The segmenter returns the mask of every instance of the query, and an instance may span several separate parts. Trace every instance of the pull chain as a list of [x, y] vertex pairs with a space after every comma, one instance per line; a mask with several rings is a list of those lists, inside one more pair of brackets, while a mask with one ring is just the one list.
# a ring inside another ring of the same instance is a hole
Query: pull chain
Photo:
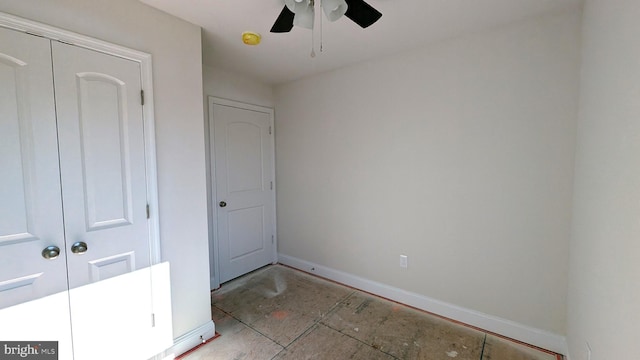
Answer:
[[[315, 30], [313, 26], [312, 27], [311, 29], [312, 33], [312, 41], [311, 52], [310, 54], [311, 58], [315, 58], [316, 54], [314, 49], [315, 37]], [[313, 9], [314, 9], [313, 14], [314, 14], [313, 16], [315, 17], [315, 2], [314, 0], [310, 0], [310, 4]]]
[[320, 51], [322, 54], [323, 50], [323, 18], [322, 14], [323, 8], [322, 9], [323, 4], [323, 0], [320, 0]]

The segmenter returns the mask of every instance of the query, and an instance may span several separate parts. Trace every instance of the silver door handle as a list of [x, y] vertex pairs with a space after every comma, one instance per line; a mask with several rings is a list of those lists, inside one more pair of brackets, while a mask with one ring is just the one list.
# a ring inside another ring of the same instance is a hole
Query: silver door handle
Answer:
[[84, 242], [77, 242], [73, 244], [72, 243], [71, 249], [72, 253], [77, 254], [82, 254], [86, 253], [88, 249], [88, 245]]
[[52, 245], [45, 248], [41, 253], [43, 258], [51, 260], [55, 259], [59, 256], [60, 252], [60, 248]]

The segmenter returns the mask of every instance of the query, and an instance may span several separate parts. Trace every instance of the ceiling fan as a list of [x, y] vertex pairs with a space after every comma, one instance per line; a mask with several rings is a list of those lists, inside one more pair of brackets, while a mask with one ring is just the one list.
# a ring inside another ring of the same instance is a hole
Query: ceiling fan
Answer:
[[284, 0], [285, 5], [270, 31], [273, 33], [283, 33], [290, 32], [294, 25], [310, 29], [313, 29], [314, 17], [314, 9], [315, 1], [320, 1], [322, 9], [329, 20], [334, 21], [338, 19], [343, 15], [350, 19], [363, 28], [366, 28], [376, 22], [383, 15], [363, 0]]

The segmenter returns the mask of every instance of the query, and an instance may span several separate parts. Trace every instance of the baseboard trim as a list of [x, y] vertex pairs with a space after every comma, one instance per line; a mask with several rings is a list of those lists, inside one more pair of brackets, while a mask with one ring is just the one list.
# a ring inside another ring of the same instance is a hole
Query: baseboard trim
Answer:
[[459, 322], [493, 333], [561, 354], [567, 354], [567, 343], [565, 337], [554, 333], [520, 324], [516, 322], [468, 309], [394, 287], [344, 272], [279, 253], [278, 258], [279, 263], [334, 281], [395, 301]]
[[215, 326], [212, 320], [202, 325], [175, 339], [174, 340], [174, 345], [165, 352], [163, 359], [173, 359], [183, 354], [215, 336]]

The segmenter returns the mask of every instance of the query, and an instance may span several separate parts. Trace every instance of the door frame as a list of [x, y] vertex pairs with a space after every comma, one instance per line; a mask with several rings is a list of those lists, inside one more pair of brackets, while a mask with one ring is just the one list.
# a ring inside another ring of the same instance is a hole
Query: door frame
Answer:
[[240, 109], [254, 111], [269, 114], [270, 122], [271, 137], [270, 135], [272, 161], [271, 168], [274, 187], [271, 193], [273, 207], [272, 232], [274, 237], [273, 246], [272, 263], [277, 263], [277, 248], [278, 242], [277, 227], [276, 194], [275, 149], [274, 109], [273, 108], [212, 96], [208, 96], [208, 115], [205, 121], [207, 167], [207, 180], [209, 223], [209, 238], [210, 280], [210, 287], [212, 290], [220, 287], [219, 247], [218, 226], [217, 222], [218, 208], [214, 205], [218, 203], [217, 195], [215, 185], [216, 171], [215, 160], [213, 109], [214, 105], [219, 105], [228, 106]]
[[100, 40], [5, 13], [0, 12], [0, 27], [6, 28], [46, 38], [53, 41], [57, 41], [133, 61], [139, 64], [141, 72], [141, 84], [144, 92], [143, 111], [143, 117], [146, 182], [147, 187], [146, 194], [149, 207], [149, 217], [148, 222], [149, 232], [150, 257], [152, 266], [161, 262], [161, 251], [160, 242], [157, 179], [154, 111], [152, 73], [152, 59], [150, 54]]

